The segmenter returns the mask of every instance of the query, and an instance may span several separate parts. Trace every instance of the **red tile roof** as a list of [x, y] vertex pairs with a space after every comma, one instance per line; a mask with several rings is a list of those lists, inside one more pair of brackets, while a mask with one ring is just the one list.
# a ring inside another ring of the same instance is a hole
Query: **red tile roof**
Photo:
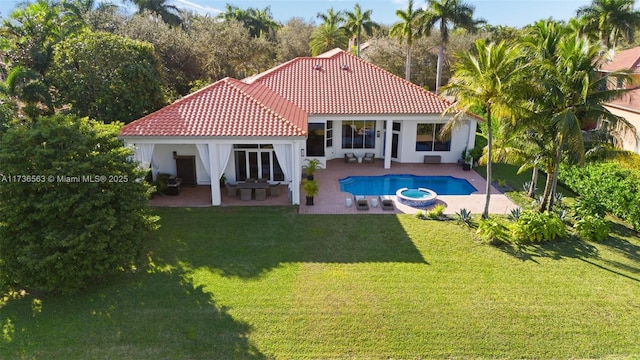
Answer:
[[120, 133], [121, 136], [306, 136], [308, 114], [352, 114], [363, 115], [386, 114], [440, 114], [452, 104], [448, 101], [382, 69], [339, 49], [335, 49], [315, 57], [297, 58], [267, 71], [242, 81], [226, 78], [185, 97], [166, 107], [124, 126]]
[[225, 78], [181, 99], [166, 107], [124, 126], [120, 131], [120, 136], [245, 136], [306, 136], [307, 124], [307, 115], [303, 110], [259, 84], [251, 85], [229, 78]]
[[312, 114], [440, 114], [452, 104], [448, 101], [378, 67], [339, 49], [335, 49], [316, 57], [298, 58], [265, 72], [243, 80], [251, 84], [260, 83]]
[[604, 64], [601, 69], [607, 72], [630, 69], [633, 69], [634, 72], [640, 72], [638, 68], [640, 64], [640, 47], [637, 47], [621, 51], [614, 56], [611, 62]]

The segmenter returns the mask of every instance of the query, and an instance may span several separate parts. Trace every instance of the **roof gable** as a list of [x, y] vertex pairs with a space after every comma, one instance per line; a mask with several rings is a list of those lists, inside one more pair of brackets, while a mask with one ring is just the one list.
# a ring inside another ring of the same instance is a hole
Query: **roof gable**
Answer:
[[318, 56], [297, 58], [265, 72], [243, 80], [251, 84], [260, 83], [311, 114], [439, 114], [449, 107], [451, 103], [420, 87], [340, 49], [335, 49]]
[[307, 115], [303, 110], [259, 84], [251, 86], [231, 78], [225, 78], [177, 101], [170, 105], [129, 124], [122, 128], [120, 135], [125, 136], [205, 136], [209, 137], [224, 136], [306, 136], [307, 122]]

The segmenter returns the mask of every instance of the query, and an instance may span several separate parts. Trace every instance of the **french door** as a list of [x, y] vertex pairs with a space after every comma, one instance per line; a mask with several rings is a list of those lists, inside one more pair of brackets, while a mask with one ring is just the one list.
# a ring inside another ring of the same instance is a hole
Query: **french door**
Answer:
[[235, 158], [236, 172], [236, 180], [241, 181], [245, 180], [248, 178], [252, 178], [256, 179], [261, 178], [266, 178], [272, 181], [284, 181], [284, 174], [283, 174], [274, 151], [271, 149], [236, 149], [234, 154]]

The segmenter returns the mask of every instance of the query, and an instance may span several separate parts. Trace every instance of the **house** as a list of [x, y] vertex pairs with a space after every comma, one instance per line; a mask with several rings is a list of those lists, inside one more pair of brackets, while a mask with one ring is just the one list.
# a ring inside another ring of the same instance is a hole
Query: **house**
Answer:
[[640, 153], [640, 46], [630, 49], [618, 52], [611, 61], [604, 65], [600, 70], [604, 73], [631, 69], [634, 80], [628, 84], [620, 82], [612, 85], [617, 88], [627, 88], [632, 89], [619, 99], [605, 104], [605, 107], [613, 114], [618, 116], [623, 119], [609, 129], [610, 133], [613, 135], [616, 146], [625, 150]]
[[446, 163], [457, 163], [463, 150], [474, 146], [477, 119], [471, 116], [455, 129], [450, 139], [441, 140], [437, 134], [450, 117], [441, 115], [452, 103], [342, 50], [336, 49], [315, 57], [297, 58], [264, 72], [242, 80], [227, 78], [220, 80], [122, 128], [120, 136], [128, 145], [134, 147], [136, 160], [151, 167], [153, 174], [168, 173], [181, 177], [184, 185], [211, 185], [212, 205], [221, 205], [219, 178], [224, 175], [229, 182], [243, 181], [247, 178], [264, 178], [289, 184], [291, 204], [299, 204], [301, 169], [305, 158], [317, 158], [325, 165], [327, 160], [342, 158], [348, 152], [362, 158], [369, 151], [382, 160], [386, 169], [394, 163], [422, 163], [426, 157]]

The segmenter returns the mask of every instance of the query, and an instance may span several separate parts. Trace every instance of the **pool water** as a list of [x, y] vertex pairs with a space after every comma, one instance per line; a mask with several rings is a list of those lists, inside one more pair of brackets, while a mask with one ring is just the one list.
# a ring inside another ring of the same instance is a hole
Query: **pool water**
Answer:
[[402, 192], [403, 196], [415, 199], [420, 199], [424, 198], [432, 196], [431, 195], [431, 194], [423, 192], [423, 191], [416, 189], [409, 189]]
[[440, 195], [468, 195], [477, 191], [466, 179], [461, 179], [450, 176], [418, 176], [407, 174], [390, 174], [381, 176], [350, 176], [339, 180], [340, 190], [355, 195], [395, 195], [397, 190], [403, 188], [415, 189], [420, 188], [426, 188], [431, 190]]

